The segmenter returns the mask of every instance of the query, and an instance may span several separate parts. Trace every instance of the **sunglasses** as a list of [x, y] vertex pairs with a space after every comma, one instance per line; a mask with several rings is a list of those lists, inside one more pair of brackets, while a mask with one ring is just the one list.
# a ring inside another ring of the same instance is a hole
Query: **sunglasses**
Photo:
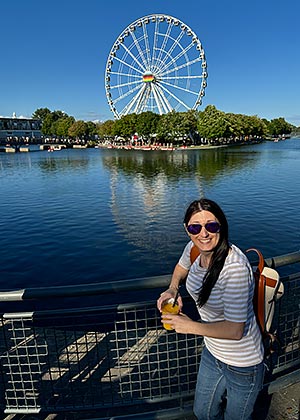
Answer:
[[203, 227], [205, 228], [207, 232], [212, 233], [218, 233], [220, 230], [220, 224], [217, 222], [211, 221], [213, 222], [208, 222], [203, 226], [201, 224], [191, 224], [185, 227], [189, 234], [196, 235], [200, 233], [202, 228]]

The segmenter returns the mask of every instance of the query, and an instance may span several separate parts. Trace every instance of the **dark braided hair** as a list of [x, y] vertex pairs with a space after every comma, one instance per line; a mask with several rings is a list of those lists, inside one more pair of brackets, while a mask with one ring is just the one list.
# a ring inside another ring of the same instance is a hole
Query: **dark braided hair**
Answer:
[[203, 280], [203, 284], [200, 290], [197, 302], [201, 308], [206, 303], [217, 280], [224, 265], [224, 263], [229, 251], [228, 230], [228, 223], [224, 213], [217, 203], [211, 200], [202, 197], [200, 200], [196, 200], [191, 203], [188, 208], [185, 215], [184, 220], [186, 227], [194, 213], [204, 210], [211, 212], [216, 218], [220, 224], [220, 237], [217, 245], [213, 251], [212, 257], [210, 261], [210, 264]]

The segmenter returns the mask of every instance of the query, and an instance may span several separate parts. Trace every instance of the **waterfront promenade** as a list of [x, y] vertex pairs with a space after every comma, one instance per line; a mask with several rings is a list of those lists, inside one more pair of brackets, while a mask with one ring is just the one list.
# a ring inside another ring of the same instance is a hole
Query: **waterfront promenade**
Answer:
[[[0, 154], [1, 172], [0, 194], [7, 199], [0, 206], [0, 218], [2, 231], [0, 251], [2, 265], [3, 289], [18, 289], [34, 287], [78, 285], [109, 281], [113, 284], [124, 278], [135, 278], [170, 272], [187, 240], [181, 222], [185, 202], [201, 194], [214, 198], [224, 204], [230, 223], [232, 241], [244, 249], [253, 246], [259, 247], [266, 257], [292, 252], [299, 249], [299, 236], [286, 226], [297, 226], [300, 222], [299, 202], [295, 198], [300, 190], [299, 178], [300, 140], [294, 139], [276, 143], [266, 142], [259, 145], [176, 152], [153, 152], [93, 149], [79, 150], [68, 149], [52, 153]], [[294, 420], [297, 412], [297, 387], [293, 386], [274, 393], [268, 412], [269, 420]], [[73, 357], [77, 357], [74, 350], [84, 348], [85, 334], [79, 331], [74, 339], [67, 342], [64, 348]], [[89, 356], [82, 352], [82, 357], [64, 371], [64, 379], [84, 363], [82, 369], [91, 366]], [[64, 360], [52, 353], [48, 373]], [[93, 351], [103, 350], [106, 342], [95, 342], [91, 352], [99, 360]], [[286, 224], [274, 223], [278, 218], [278, 208], [284, 212]], [[89, 418], [78, 411], [67, 415], [80, 419]], [[42, 414], [27, 414], [26, 419], [41, 419]], [[12, 310], [12, 302], [3, 302], [7, 312]], [[142, 347], [144, 342], [139, 328], [137, 340]], [[270, 399], [267, 395], [260, 406], [265, 409]], [[49, 335], [47, 341], [52, 352], [53, 336]], [[99, 377], [96, 377], [94, 391], [99, 388]], [[293, 296], [291, 292], [288, 308], [292, 308]], [[127, 394], [127, 384], [121, 383], [122, 390]], [[11, 418], [20, 419], [21, 414], [11, 414]], [[160, 341], [167, 340], [164, 335], [157, 334]], [[71, 393], [72, 401], [80, 403], [78, 399]], [[134, 376], [135, 386], [139, 385], [138, 376]], [[58, 385], [64, 385], [63, 380], [55, 379]], [[57, 333], [62, 339], [61, 331], [58, 324]], [[49, 388], [46, 375], [43, 384]], [[63, 414], [56, 414], [56, 418], [63, 419]], [[68, 395], [69, 387], [61, 389]], [[27, 334], [30, 343], [32, 330]], [[295, 351], [294, 361], [299, 360]], [[115, 380], [112, 386], [119, 386]], [[42, 301], [48, 303], [53, 299]]]

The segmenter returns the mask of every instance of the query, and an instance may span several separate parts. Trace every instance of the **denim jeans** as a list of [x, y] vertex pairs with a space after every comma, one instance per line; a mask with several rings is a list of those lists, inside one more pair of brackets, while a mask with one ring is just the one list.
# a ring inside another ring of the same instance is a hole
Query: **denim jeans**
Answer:
[[257, 365], [248, 367], [236, 367], [228, 365], [218, 360], [204, 347], [202, 354], [198, 375], [195, 395], [194, 408], [194, 413], [198, 420], [248, 420], [252, 418], [252, 413], [256, 399], [263, 385], [264, 370], [264, 366], [263, 362]]

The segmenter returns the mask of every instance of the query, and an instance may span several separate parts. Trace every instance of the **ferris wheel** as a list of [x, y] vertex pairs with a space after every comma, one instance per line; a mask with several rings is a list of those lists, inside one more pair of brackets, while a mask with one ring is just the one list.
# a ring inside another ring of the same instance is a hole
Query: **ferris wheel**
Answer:
[[150, 111], [160, 114], [168, 113], [173, 110], [180, 112], [196, 109], [201, 105], [207, 83], [207, 64], [203, 47], [199, 39], [190, 27], [176, 18], [162, 14], [153, 14], [141, 18], [130, 24], [119, 36], [112, 47], [107, 60], [105, 74], [105, 86], [107, 99], [111, 110], [116, 118], [129, 114]]

